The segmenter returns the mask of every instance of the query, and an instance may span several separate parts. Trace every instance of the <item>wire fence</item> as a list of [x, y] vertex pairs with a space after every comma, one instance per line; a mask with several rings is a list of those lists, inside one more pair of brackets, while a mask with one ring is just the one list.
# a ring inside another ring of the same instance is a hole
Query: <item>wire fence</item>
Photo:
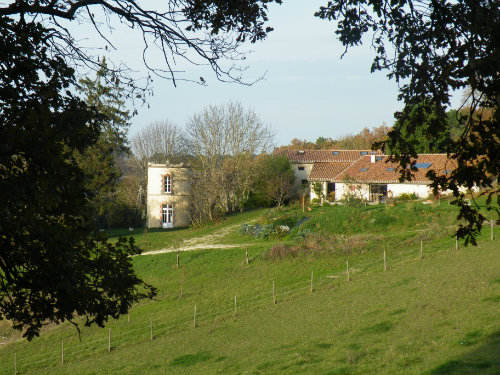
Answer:
[[[12, 353], [12, 360], [4, 359], [0, 364], [1, 374], [22, 374], [36, 368], [45, 367], [62, 366], [66, 363], [86, 359], [94, 355], [101, 355], [111, 350], [118, 350], [120, 346], [142, 343], [145, 345], [156, 338], [167, 336], [205, 324], [216, 317], [229, 319], [236, 318], [241, 314], [249, 312], [253, 309], [285, 302], [307, 292], [318, 291], [347, 284], [368, 276], [370, 271], [377, 269], [385, 270], [386, 263], [390, 268], [407, 261], [416, 261], [431, 253], [450, 251], [456, 249], [457, 244], [448, 237], [440, 240], [425, 241], [419, 240], [409, 248], [408, 241], [404, 240], [390, 245], [386, 256], [377, 259], [364, 262], [354, 263], [349, 262], [348, 268], [330, 272], [323, 271], [318, 273], [312, 272], [311, 277], [286, 285], [277, 285], [272, 281], [273, 288], [265, 293], [250, 295], [233, 297], [229, 296], [228, 303], [206, 310], [201, 306], [193, 307], [193, 314], [184, 316], [171, 320], [154, 319], [146, 317], [144, 321], [136, 320], [119, 329], [115, 332], [109, 329], [106, 336], [90, 341], [69, 345], [62, 342], [60, 346], [43, 353], [22, 357], [21, 353]], [[265, 282], [269, 285], [271, 280]]]

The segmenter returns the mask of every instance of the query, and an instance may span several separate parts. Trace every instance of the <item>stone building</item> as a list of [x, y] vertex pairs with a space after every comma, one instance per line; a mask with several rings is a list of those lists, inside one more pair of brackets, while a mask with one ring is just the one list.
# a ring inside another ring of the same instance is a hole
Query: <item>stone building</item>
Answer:
[[187, 166], [183, 164], [174, 165], [172, 164], [156, 164], [148, 163], [147, 202], [147, 219], [146, 224], [148, 228], [170, 228], [187, 226], [191, 224], [190, 211], [190, 200], [191, 192], [190, 173], [191, 169]]

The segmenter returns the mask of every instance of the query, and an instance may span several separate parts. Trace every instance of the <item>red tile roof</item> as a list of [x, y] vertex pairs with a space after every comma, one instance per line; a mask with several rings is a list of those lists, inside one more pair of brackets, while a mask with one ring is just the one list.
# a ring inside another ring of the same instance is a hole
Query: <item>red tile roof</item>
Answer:
[[[400, 172], [399, 171], [399, 164], [391, 162], [387, 162], [389, 156], [383, 156], [377, 157], [378, 161], [372, 163], [369, 155], [361, 158], [341, 173], [332, 178], [331, 181], [336, 182], [342, 182], [348, 176], [361, 183], [399, 183]], [[417, 172], [414, 172], [414, 179], [409, 183], [423, 183], [427, 184], [431, 181], [424, 175], [430, 170], [434, 170], [438, 176], [455, 169], [455, 163], [444, 154], [420, 154], [415, 162], [420, 163], [430, 163], [429, 168], [419, 168]]]
[[332, 179], [351, 166], [353, 164], [350, 162], [337, 162], [325, 163], [317, 162], [313, 164], [311, 172], [309, 176], [309, 180], [316, 180], [323, 181]]
[[382, 151], [362, 150], [285, 150], [275, 149], [273, 153], [280, 155], [284, 155], [293, 163], [304, 163], [327, 162], [353, 162], [365, 155], [369, 155], [374, 152], [377, 155], [382, 155]]

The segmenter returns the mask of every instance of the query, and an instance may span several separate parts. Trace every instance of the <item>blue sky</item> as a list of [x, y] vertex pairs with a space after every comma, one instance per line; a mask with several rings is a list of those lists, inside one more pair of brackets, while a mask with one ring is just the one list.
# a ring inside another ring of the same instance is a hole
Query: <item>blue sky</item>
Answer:
[[[334, 36], [334, 23], [314, 18], [313, 13], [327, 1], [307, 0], [285, 0], [283, 6], [272, 5], [269, 12], [269, 24], [275, 28], [264, 41], [248, 46], [253, 51], [245, 61], [250, 67], [244, 77], [250, 82], [265, 73], [265, 78], [251, 86], [244, 86], [219, 82], [208, 67], [187, 65], [181, 61], [179, 67], [195, 78], [202, 76], [209, 83], [205, 86], [180, 81], [176, 87], [168, 80], [154, 79], [154, 95], [148, 99], [149, 108], [139, 107], [139, 114], [132, 119], [131, 136], [153, 121], [168, 119], [182, 128], [190, 116], [209, 105], [218, 105], [234, 100], [255, 111], [263, 121], [271, 126], [276, 134], [276, 145], [288, 144], [293, 137], [314, 141], [320, 136], [333, 138], [383, 124], [392, 125], [394, 112], [400, 109], [402, 105], [397, 99], [397, 84], [387, 79], [384, 72], [370, 73], [373, 52], [367, 44], [353, 48], [341, 59], [343, 48]], [[120, 59], [140, 71], [146, 71], [141, 62], [142, 44], [139, 31], [118, 29], [112, 34], [118, 49], [111, 57], [114, 61]], [[161, 67], [161, 58], [153, 53], [149, 59]]]

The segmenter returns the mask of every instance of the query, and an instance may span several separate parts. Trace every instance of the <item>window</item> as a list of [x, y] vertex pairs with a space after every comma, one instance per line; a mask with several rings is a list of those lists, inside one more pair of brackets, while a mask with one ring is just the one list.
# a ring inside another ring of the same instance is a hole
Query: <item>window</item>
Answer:
[[374, 159], [377, 161], [379, 161], [383, 159], [383, 157], [382, 156], [378, 156]]
[[360, 155], [368, 155], [368, 152], [366, 151], [362, 151], [361, 150]]
[[387, 171], [393, 171], [396, 169], [392, 167], [390, 167], [385, 170]]
[[332, 155], [339, 155], [339, 151], [334, 151], [333, 150]]
[[162, 185], [163, 189], [163, 193], [171, 193], [172, 191], [172, 181], [171, 176], [167, 175], [166, 175], [164, 176], [163, 177], [163, 183]]
[[445, 169], [444, 174], [448, 174], [452, 171], [450, 170], [446, 170]]
[[358, 171], [363, 172], [368, 170], [368, 168], [362, 168]]
[[173, 223], [173, 205], [167, 204], [163, 204], [162, 207], [162, 223], [165, 224], [169, 224]]
[[415, 163], [415, 167], [421, 169], [425, 169], [429, 168], [432, 164], [433, 163]]
[[308, 180], [306, 179], [302, 179], [301, 182], [302, 187], [307, 187], [308, 185]]
[[298, 170], [300, 171], [304, 171], [305, 169], [305, 167], [303, 166], [298, 166]]

